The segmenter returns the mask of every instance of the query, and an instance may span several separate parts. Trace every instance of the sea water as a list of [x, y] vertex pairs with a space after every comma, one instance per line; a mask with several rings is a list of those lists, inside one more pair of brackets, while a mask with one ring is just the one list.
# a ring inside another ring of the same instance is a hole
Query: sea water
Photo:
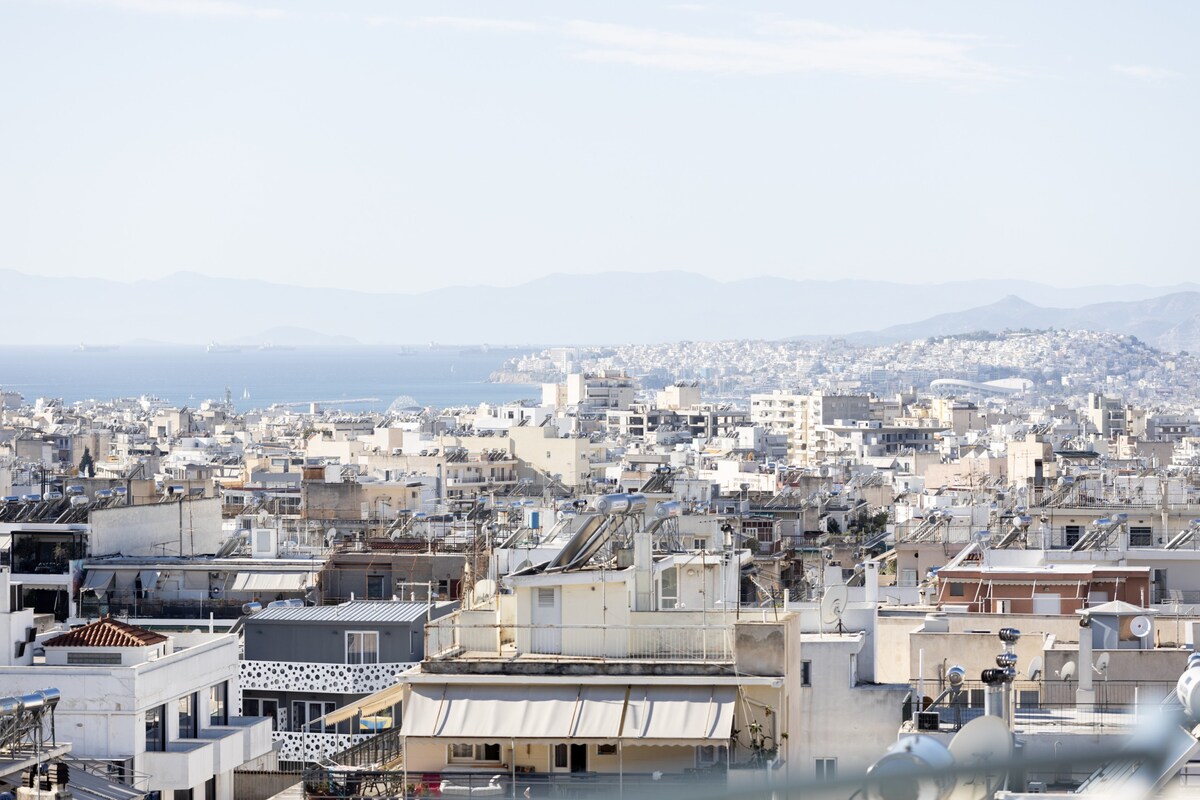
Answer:
[[[0, 389], [20, 392], [28, 403], [39, 397], [59, 398], [68, 403], [155, 394], [175, 406], [196, 406], [205, 399], [220, 400], [228, 389], [239, 412], [280, 403], [303, 404], [318, 402], [327, 408], [355, 411], [383, 411], [399, 397], [408, 396], [419, 406], [447, 407], [540, 398], [540, 386], [488, 383], [489, 373], [500, 368], [507, 358], [527, 351], [503, 348], [407, 347], [348, 347], [246, 348], [233, 352], [209, 352], [203, 347], [126, 347], [96, 350], [54, 346], [30, 347], [0, 346]], [[350, 402], [374, 397], [371, 402]]]

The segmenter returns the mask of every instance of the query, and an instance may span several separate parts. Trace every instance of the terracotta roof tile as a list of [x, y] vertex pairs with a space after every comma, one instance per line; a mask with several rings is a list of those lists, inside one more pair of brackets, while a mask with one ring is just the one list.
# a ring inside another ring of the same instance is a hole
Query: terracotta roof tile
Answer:
[[49, 647], [142, 647], [167, 641], [168, 637], [152, 631], [120, 622], [109, 617], [105, 617], [96, 621], [44, 641], [43, 645]]

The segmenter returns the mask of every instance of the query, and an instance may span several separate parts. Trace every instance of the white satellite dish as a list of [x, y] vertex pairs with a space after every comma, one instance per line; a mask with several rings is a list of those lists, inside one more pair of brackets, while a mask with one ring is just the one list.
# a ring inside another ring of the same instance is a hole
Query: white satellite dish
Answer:
[[1153, 622], [1146, 616], [1140, 615], [1131, 619], [1129, 625], [1130, 633], [1139, 638], [1145, 638], [1153, 631]]
[[1005, 772], [1002, 767], [992, 766], [1005, 763], [1011, 758], [1012, 738], [1002, 718], [988, 715], [975, 718], [966, 724], [954, 737], [948, 747], [957, 768], [979, 766], [980, 770], [978, 774], [960, 773], [953, 788], [947, 796], [947, 800], [984, 800], [991, 797], [1004, 780]]
[[1030, 662], [1026, 671], [1026, 675], [1029, 680], [1036, 680], [1040, 678], [1043, 668], [1043, 659], [1039, 656], [1035, 656]]
[[821, 620], [824, 625], [837, 625], [840, 629], [842, 619], [849, 596], [848, 588], [844, 585], [835, 585], [828, 588], [825, 592], [820, 606]]
[[1073, 679], [1076, 669], [1076, 665], [1074, 661], [1067, 661], [1058, 672], [1059, 678], [1064, 681], [1069, 681]]
[[1093, 668], [1096, 673], [1102, 675], [1107, 679], [1107, 672], [1110, 660], [1110, 653], [1104, 652], [1097, 658]]
[[481, 579], [475, 583], [473, 588], [474, 602], [477, 604], [483, 603], [491, 599], [495, 594], [496, 590], [496, 586], [495, 582], [489, 579]]

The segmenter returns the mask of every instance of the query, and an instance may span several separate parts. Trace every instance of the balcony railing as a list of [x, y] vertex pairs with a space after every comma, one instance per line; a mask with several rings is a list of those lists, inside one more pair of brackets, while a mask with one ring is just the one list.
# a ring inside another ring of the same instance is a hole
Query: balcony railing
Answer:
[[674, 662], [687, 661], [720, 662], [733, 660], [733, 627], [724, 625], [520, 625], [475, 624], [440, 621], [426, 626], [426, 655], [430, 660], [477, 657], [537, 656], [592, 659], [604, 661], [641, 660]]
[[354, 664], [243, 660], [239, 666], [239, 679], [242, 690], [311, 692], [339, 694], [366, 694], [380, 690], [394, 684], [396, 675], [414, 666], [416, 662], [395, 662]]
[[478, 794], [482, 796], [576, 798], [580, 800], [627, 797], [644, 798], [664, 793], [682, 794], [687, 786], [703, 784], [709, 788], [717, 781], [734, 785], [733, 773], [727, 773], [723, 764], [710, 767], [692, 768], [675, 771], [637, 772], [516, 773], [514, 790], [512, 773], [498, 765], [496, 771], [468, 772], [449, 771], [409, 773], [404, 786], [404, 773], [399, 770], [325, 768], [305, 775], [305, 798], [337, 797], [343, 800], [378, 800], [382, 797], [436, 797], [444, 786], [452, 786], [454, 795]]
[[278, 756], [279, 761], [314, 763], [373, 738], [375, 734], [353, 734], [319, 733], [288, 731], [276, 731], [273, 735], [274, 740], [281, 743]]

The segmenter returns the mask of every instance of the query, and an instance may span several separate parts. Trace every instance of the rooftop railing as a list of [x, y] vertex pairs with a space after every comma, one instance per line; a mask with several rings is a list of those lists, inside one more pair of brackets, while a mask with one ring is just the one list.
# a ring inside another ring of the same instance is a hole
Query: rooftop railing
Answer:
[[549, 658], [577, 658], [604, 661], [642, 660], [674, 662], [721, 662], [733, 660], [733, 627], [726, 625], [511, 625], [465, 623], [438, 621], [426, 627], [426, 653], [429, 660], [523, 656], [539, 656]]

